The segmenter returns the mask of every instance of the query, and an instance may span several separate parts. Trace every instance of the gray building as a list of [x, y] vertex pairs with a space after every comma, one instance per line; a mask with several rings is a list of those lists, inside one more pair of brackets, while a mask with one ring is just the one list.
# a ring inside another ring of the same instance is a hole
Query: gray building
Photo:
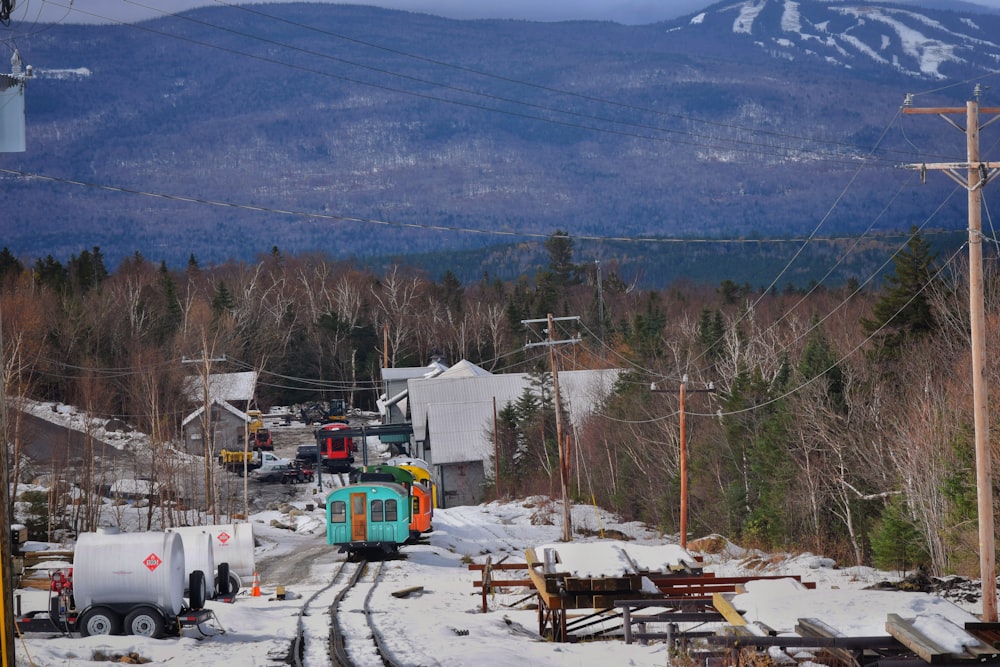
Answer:
[[[492, 440], [494, 408], [499, 411], [508, 403], [515, 402], [531, 384], [531, 376], [527, 374], [492, 374], [465, 360], [436, 376], [407, 379], [406, 397], [413, 430], [412, 455], [423, 459], [431, 466], [438, 488], [439, 503], [444, 507], [481, 503], [484, 496], [483, 484], [492, 474], [493, 447]], [[569, 416], [569, 429], [577, 429], [604, 402], [620, 372], [616, 369], [588, 371], [563, 371], [558, 373], [563, 407]]]
[[187, 378], [184, 384], [185, 395], [197, 408], [182, 421], [185, 450], [192, 454], [203, 455], [205, 451], [203, 436], [206, 388], [210, 413], [213, 456], [222, 449], [243, 451], [249, 419], [244, 410], [249, 409], [254, 397], [258, 374], [255, 370], [246, 372], [210, 374], [206, 383], [202, 376], [194, 375]]
[[[224, 401], [215, 400], [210, 405], [210, 416], [212, 451], [213, 456], [223, 449], [243, 451], [245, 447], [249, 418], [246, 414]], [[204, 407], [203, 405], [185, 418], [182, 424], [185, 451], [195, 455], [205, 455], [205, 445], [203, 436], [204, 422]]]

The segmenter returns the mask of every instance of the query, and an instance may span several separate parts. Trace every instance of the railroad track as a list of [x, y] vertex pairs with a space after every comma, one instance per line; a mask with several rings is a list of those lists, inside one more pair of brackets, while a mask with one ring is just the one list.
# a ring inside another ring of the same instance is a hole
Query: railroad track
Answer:
[[[296, 636], [292, 646], [292, 663], [298, 667], [317, 667], [331, 664], [335, 667], [401, 667], [386, 646], [381, 633], [375, 626], [369, 606], [372, 595], [382, 573], [384, 563], [364, 561], [354, 563], [342, 561], [328, 584], [310, 597], [300, 610]], [[341, 610], [341, 603], [348, 597], [355, 601], [361, 600], [361, 608], [348, 611]]]

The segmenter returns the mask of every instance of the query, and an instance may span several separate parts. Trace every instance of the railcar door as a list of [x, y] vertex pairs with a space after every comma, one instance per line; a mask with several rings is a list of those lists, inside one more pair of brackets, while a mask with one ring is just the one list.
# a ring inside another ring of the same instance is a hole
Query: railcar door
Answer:
[[367, 498], [365, 493], [351, 493], [350, 497], [351, 505], [351, 541], [365, 541], [367, 538]]

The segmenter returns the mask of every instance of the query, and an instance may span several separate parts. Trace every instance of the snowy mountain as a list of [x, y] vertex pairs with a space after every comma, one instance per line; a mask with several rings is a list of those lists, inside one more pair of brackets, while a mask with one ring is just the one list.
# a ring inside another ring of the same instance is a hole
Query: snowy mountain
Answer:
[[[134, 25], [11, 26], [11, 40], [39, 74], [26, 90], [28, 151], [2, 156], [3, 243], [29, 263], [50, 254], [61, 260], [97, 245], [111, 266], [137, 251], [152, 261], [182, 267], [193, 252], [200, 262], [253, 259], [277, 246], [283, 253], [324, 252], [339, 258], [412, 258], [436, 277], [449, 268], [464, 281], [490, 275], [512, 280], [540, 263], [538, 240], [560, 229], [582, 239], [577, 251], [658, 285], [678, 279], [764, 284], [795, 248], [765, 245], [732, 262], [730, 247], [633, 244], [606, 239], [649, 237], [712, 239], [802, 237], [823, 220], [825, 236], [904, 231], [937, 209], [950, 188], [945, 178], [905, 181], [898, 164], [963, 157], [964, 143], [938, 122], [895, 118], [907, 93], [919, 93], [919, 104], [965, 105], [977, 80], [999, 68], [1000, 16], [992, 14], [881, 3], [747, 0], [721, 3], [671, 21], [636, 27], [603, 22], [462, 21], [369, 7], [305, 3], [209, 7]], [[962, 201], [947, 201], [929, 228], [964, 230]], [[841, 266], [846, 275], [861, 275], [885, 261], [855, 255]], [[797, 285], [821, 278], [807, 270], [786, 274]], [[906, 194], [880, 215], [900, 186]], [[983, 132], [984, 148], [992, 143], [991, 127]]]
[[830, 2], [821, 0], [745, 0], [737, 3], [722, 2], [696, 14], [673, 29], [692, 31], [702, 37], [720, 38], [725, 35], [748, 41], [773, 58], [783, 60], [817, 60], [831, 66], [868, 71], [886, 69], [916, 77], [942, 80], [969, 76], [970, 72], [995, 72], [1000, 65], [999, 16], [973, 15], [963, 12], [923, 9], [891, 3]]

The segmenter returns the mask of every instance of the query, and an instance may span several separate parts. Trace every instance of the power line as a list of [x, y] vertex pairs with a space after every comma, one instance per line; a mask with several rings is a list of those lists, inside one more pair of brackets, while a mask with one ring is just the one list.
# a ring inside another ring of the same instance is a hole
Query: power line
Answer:
[[[625, 103], [618, 101], [530, 82], [411, 53], [333, 32], [319, 27], [290, 20], [284, 17], [263, 12], [244, 5], [235, 5], [219, 0], [214, 0], [217, 4], [314, 32], [364, 46], [431, 64], [501, 81], [587, 101], [611, 106], [630, 111], [652, 114], [658, 116], [732, 130], [846, 148], [855, 150], [863, 148], [851, 143], [792, 134], [730, 123], [709, 120]], [[634, 125], [626, 122], [552, 108], [453, 87], [448, 85], [416, 78], [394, 72], [335, 58], [349, 64], [431, 84], [537, 108], [588, 118], [629, 125]], [[695, 137], [721, 139], [695, 133], [639, 124], [633, 124], [638, 127], [688, 135]], [[192, 20], [188, 17], [141, 5], [169, 16]], [[214, 25], [206, 22], [196, 21], [204, 25]], [[133, 4], [140, 4], [130, 0], [125, 0]], [[328, 55], [317, 54], [325, 57], [334, 58]], [[752, 142], [737, 142], [756, 145]], [[289, 49], [295, 47], [285, 44]], [[906, 155], [910, 153], [897, 151]]]
[[[35, 179], [119, 193], [163, 199], [201, 205], [338, 222], [358, 223], [403, 228], [532, 239], [547, 239], [552, 236], [548, 233], [475, 228], [424, 223], [417, 223], [385, 220], [381, 219], [284, 209], [157, 192], [78, 180], [0, 167], [0, 173], [30, 179]], [[584, 235], [568, 235], [571, 239], [585, 241], [618, 242], [631, 242], [649, 244], [710, 244], [741, 245], [801, 243], [805, 241], [838, 243], [855, 239], [854, 235], [837, 236], [736, 238], [688, 237], [639, 237]], [[885, 238], [896, 238], [907, 235], [903, 232], [885, 232], [879, 236]], [[954, 232], [943, 230], [937, 233], [949, 234]]]
[[[545, 122], [571, 128], [627, 137], [721, 151], [734, 151], [756, 155], [767, 155], [784, 159], [795, 156], [836, 163], [856, 164], [857, 158], [841, 154], [798, 148], [766, 145], [745, 140], [714, 137], [683, 131], [604, 118], [530, 103], [459, 88], [349, 61], [329, 55], [208, 23], [184, 15], [174, 14], [155, 8], [149, 8], [175, 18], [319, 57], [330, 59], [386, 74], [484, 97], [556, 113], [644, 130], [701, 138], [713, 138], [728, 145], [716, 145], [588, 125], [492, 107], [461, 100], [444, 98], [335, 74], [183, 36], [157, 30], [145, 24], [127, 23], [73, 7], [74, 11], [136, 29], [209, 48], [354, 84], [428, 100], [530, 120]], [[840, 144], [819, 140], [797, 138], [801, 140], [859, 148], [848, 144]], [[868, 158], [879, 162], [883, 158]]]

